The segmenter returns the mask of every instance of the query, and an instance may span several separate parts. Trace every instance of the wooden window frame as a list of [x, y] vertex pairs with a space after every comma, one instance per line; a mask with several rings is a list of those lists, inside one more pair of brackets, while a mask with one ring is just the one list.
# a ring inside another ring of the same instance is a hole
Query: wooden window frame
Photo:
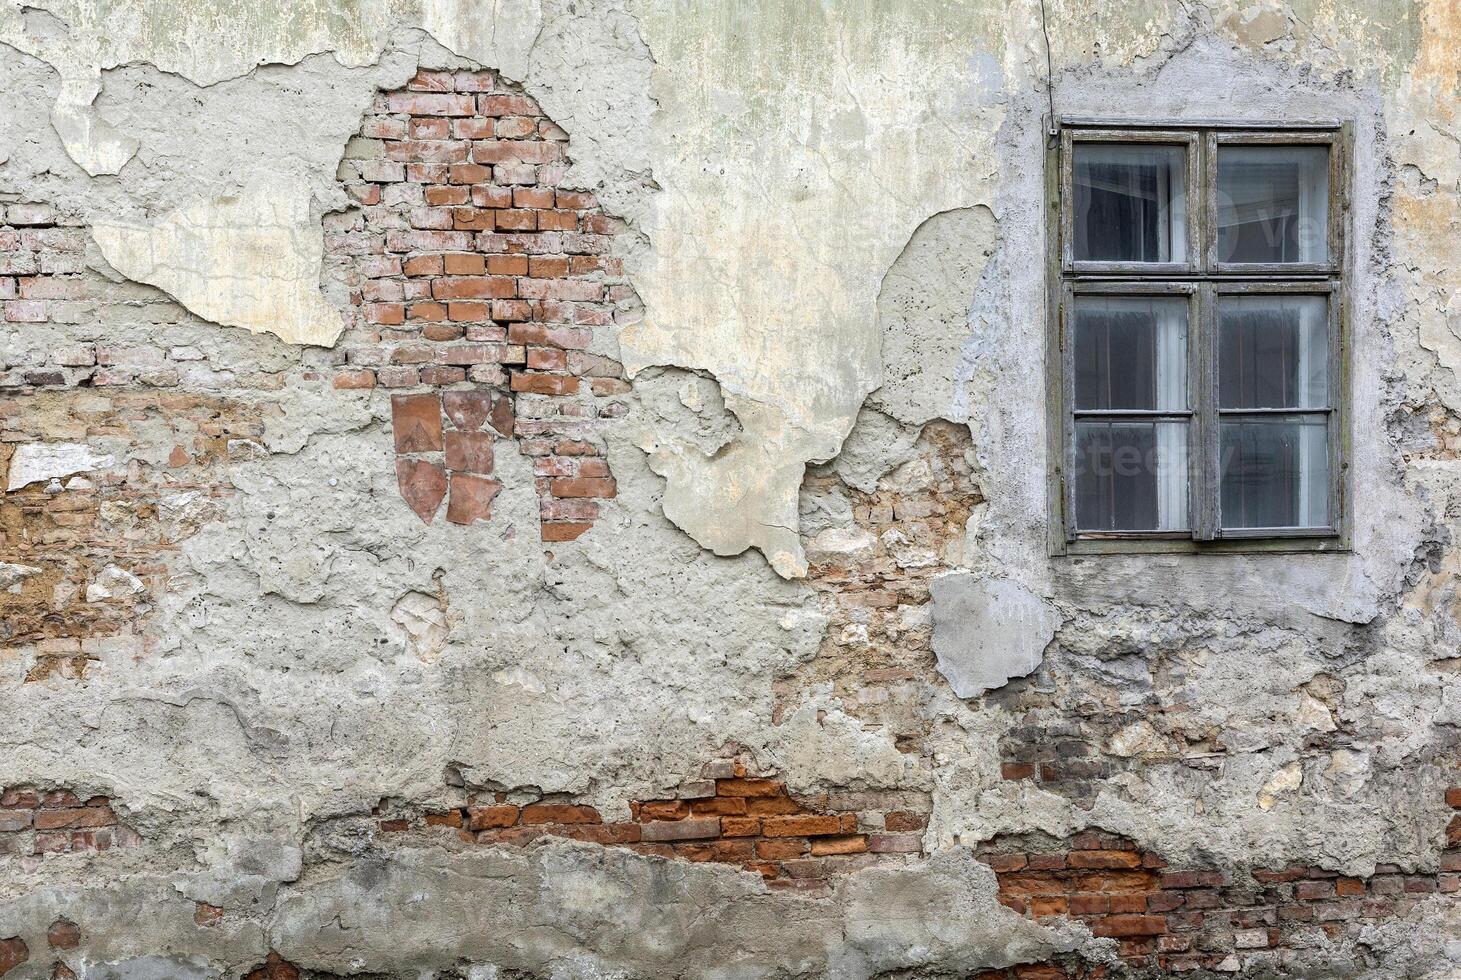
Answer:
[[[1047, 396], [1049, 416], [1049, 542], [1051, 555], [1145, 553], [1268, 552], [1326, 552], [1350, 550], [1349, 454], [1349, 369], [1348, 236], [1352, 125], [1341, 121], [1255, 123], [1214, 120], [1136, 123], [1065, 118], [1046, 152], [1048, 272]], [[1192, 531], [1077, 532], [1074, 526], [1074, 487], [1067, 477], [1074, 452], [1073, 368], [1069, 324], [1077, 295], [1188, 295], [1188, 412], [1153, 412], [1148, 415], [1188, 417], [1188, 513]], [[1187, 146], [1187, 261], [1179, 263], [1077, 262], [1072, 259], [1072, 156], [1078, 142], [1133, 142]], [[1217, 154], [1223, 145], [1329, 146], [1327, 262], [1298, 264], [1218, 263], [1216, 253]], [[1218, 410], [1217, 405], [1217, 306], [1223, 295], [1322, 294], [1328, 309], [1330, 403], [1322, 410]], [[1320, 528], [1220, 529], [1220, 418], [1243, 414], [1325, 414], [1328, 419], [1330, 526]]]

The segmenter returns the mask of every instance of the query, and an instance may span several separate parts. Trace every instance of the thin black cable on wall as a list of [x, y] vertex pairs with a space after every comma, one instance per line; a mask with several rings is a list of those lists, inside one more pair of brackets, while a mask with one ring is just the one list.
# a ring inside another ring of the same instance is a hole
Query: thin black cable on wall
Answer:
[[1053, 136], [1057, 130], [1053, 96], [1053, 69], [1046, 8], [1046, 0], [1040, 0], [1041, 20], [1042, 33], [1044, 41], [1047, 72], [1047, 95], [1049, 106], [1049, 115], [1048, 132]]

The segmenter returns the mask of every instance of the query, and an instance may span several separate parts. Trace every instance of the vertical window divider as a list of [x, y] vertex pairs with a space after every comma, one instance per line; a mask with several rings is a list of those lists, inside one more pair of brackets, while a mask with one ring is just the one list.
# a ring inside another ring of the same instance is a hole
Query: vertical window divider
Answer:
[[1218, 537], [1220, 470], [1219, 452], [1220, 434], [1216, 407], [1217, 399], [1217, 340], [1215, 291], [1211, 282], [1202, 282], [1195, 294], [1194, 332], [1196, 336], [1197, 360], [1193, 381], [1196, 403], [1195, 407], [1197, 449], [1192, 455], [1196, 462], [1196, 470], [1193, 481], [1193, 493], [1197, 500], [1193, 518], [1194, 538], [1200, 541], [1211, 541]]

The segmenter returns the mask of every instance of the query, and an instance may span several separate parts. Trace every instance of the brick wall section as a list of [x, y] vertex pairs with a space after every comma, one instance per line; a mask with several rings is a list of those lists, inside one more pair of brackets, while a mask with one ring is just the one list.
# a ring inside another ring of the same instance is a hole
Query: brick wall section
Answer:
[[[1158, 856], [1123, 838], [1097, 832], [1080, 833], [1065, 846], [1032, 843], [1022, 849], [997, 840], [981, 847], [978, 854], [997, 873], [1001, 903], [1030, 917], [1065, 916], [1087, 923], [1094, 935], [1117, 940], [1123, 962], [1131, 969], [1171, 974], [1210, 971], [1223, 973], [1292, 967], [1293, 951], [1326, 940], [1357, 940], [1364, 929], [1386, 919], [1407, 914], [1426, 896], [1461, 892], [1461, 812], [1451, 819], [1439, 872], [1432, 874], [1405, 874], [1396, 865], [1378, 865], [1374, 875], [1364, 880], [1309, 866], [1254, 870], [1239, 876], [1224, 870], [1171, 868]], [[1461, 811], [1460, 787], [1447, 791], [1447, 804]]]
[[[86, 239], [85, 228], [60, 217], [48, 204], [20, 203], [3, 208], [4, 221], [0, 226], [0, 314], [7, 330], [44, 330], [47, 323], [76, 322], [78, 301], [86, 296], [86, 287], [82, 277]], [[11, 364], [0, 361], [0, 390], [27, 387], [65, 386], [90, 381], [96, 366], [95, 348], [85, 345], [67, 345], [52, 350], [48, 359], [41, 363]]]
[[[152, 609], [152, 595], [166, 575], [166, 555], [220, 512], [233, 492], [228, 466], [259, 451], [265, 406], [178, 391], [148, 389], [135, 381], [127, 386], [59, 390], [24, 388], [0, 397], [0, 474], [4, 474], [17, 447], [29, 443], [110, 441], [118, 465], [48, 484], [36, 483], [0, 496], [0, 562], [23, 569], [23, 578], [0, 592], [0, 648], [31, 658], [27, 681], [81, 677], [109, 655], [136, 656], [144, 650], [139, 621]], [[174, 445], [163, 466], [128, 464], [129, 450], [147, 452], [153, 439], [169, 439]], [[104, 596], [87, 590], [109, 576], [123, 583]]]
[[69, 790], [62, 788], [45, 789], [27, 785], [10, 787], [0, 790], [0, 859], [15, 857], [42, 857], [53, 854], [86, 851], [102, 851], [114, 847], [134, 846], [141, 841], [136, 833], [118, 823], [109, 798], [102, 796], [93, 796], [83, 800]]
[[802, 486], [803, 499], [833, 498], [850, 504], [854, 533], [864, 535], [865, 547], [824, 551], [815, 537], [808, 545], [809, 581], [829, 622], [817, 656], [786, 678], [776, 680], [777, 721], [788, 706], [799, 704], [805, 690], [830, 688], [842, 707], [871, 729], [885, 732], [903, 752], [921, 753], [930, 721], [926, 708], [929, 677], [944, 685], [936, 675], [932, 650], [929, 582], [942, 573], [968, 564], [962, 549], [969, 517], [984, 499], [974, 475], [972, 438], [967, 427], [938, 421], [923, 427], [907, 462], [870, 492], [846, 485], [830, 467], [810, 467]]
[[326, 250], [351, 257], [355, 318], [343, 342], [347, 362], [333, 377], [337, 388], [391, 388], [398, 481], [402, 495], [422, 520], [430, 524], [446, 502], [445, 520], [462, 525], [491, 519], [491, 502], [501, 488], [494, 474], [494, 455], [506, 441], [533, 460], [544, 542], [574, 540], [594, 523], [602, 500], [616, 496], [601, 429], [627, 409], [616, 397], [629, 390], [618, 362], [590, 353], [596, 332], [615, 328], [616, 314], [636, 303], [619, 260], [607, 254], [623, 223], [605, 214], [592, 193], [565, 187], [567, 136], [520, 89], [484, 72], [420, 72], [404, 90], [379, 95], [342, 162], [341, 178], [359, 209], [331, 227]]
[[928, 810], [898, 809], [907, 803], [900, 794], [857, 793], [841, 800], [826, 795], [800, 799], [789, 795], [783, 782], [771, 778], [747, 776], [744, 761], [718, 760], [708, 765], [701, 779], [685, 783], [676, 797], [632, 803], [629, 821], [606, 823], [594, 808], [572, 803], [543, 801], [521, 805], [509, 803], [505, 794], [482, 795], [458, 809], [409, 815], [386, 814], [379, 824], [383, 832], [398, 832], [426, 828], [451, 828], [470, 841], [491, 844], [522, 845], [541, 837], [563, 837], [631, 849], [637, 852], [680, 860], [734, 864], [761, 874], [773, 887], [822, 890], [831, 876], [871, 865], [900, 863], [920, 854]]

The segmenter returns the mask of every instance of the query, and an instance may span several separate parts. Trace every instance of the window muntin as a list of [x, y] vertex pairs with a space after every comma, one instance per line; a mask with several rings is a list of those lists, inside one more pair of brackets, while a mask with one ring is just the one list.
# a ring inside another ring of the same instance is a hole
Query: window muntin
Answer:
[[[1061, 550], [1174, 550], [1267, 546], [1287, 541], [1285, 550], [1341, 547], [1342, 408], [1340, 195], [1341, 130], [1272, 131], [1066, 128], [1062, 134], [1058, 192], [1060, 315], [1053, 335], [1059, 348], [1062, 459], [1052, 500], [1063, 510]], [[1101, 227], [1101, 222], [1133, 222], [1137, 227]]]

